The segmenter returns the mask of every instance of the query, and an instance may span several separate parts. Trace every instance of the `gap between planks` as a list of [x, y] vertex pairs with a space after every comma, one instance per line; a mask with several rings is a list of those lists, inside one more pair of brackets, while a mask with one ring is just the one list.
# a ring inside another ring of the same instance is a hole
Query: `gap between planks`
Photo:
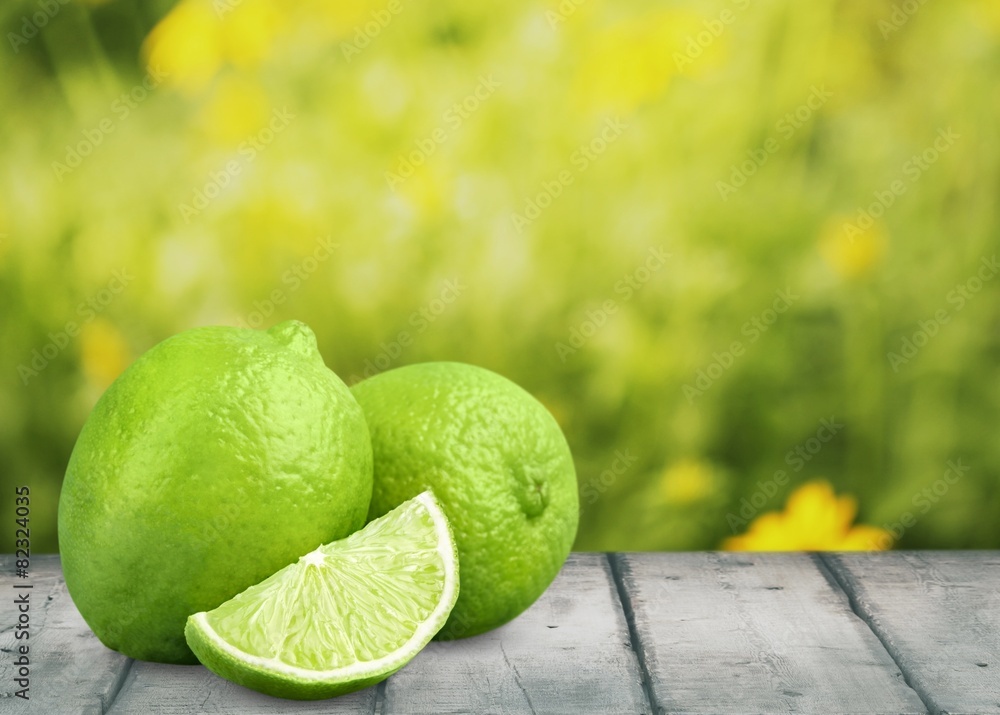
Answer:
[[376, 689], [376, 695], [372, 709], [372, 715], [386, 715], [386, 689], [389, 678], [387, 678], [377, 684]]
[[828, 581], [845, 595], [852, 611], [869, 629], [878, 640], [902, 674], [905, 683], [918, 697], [930, 713], [936, 713], [940, 710], [934, 703], [932, 697], [917, 683], [911, 670], [904, 662], [898, 650], [893, 644], [889, 636], [875, 619], [874, 615], [860, 604], [858, 593], [840, 567], [822, 552], [812, 552], [811, 555], [818, 568]]
[[[847, 580], [843, 579], [836, 564], [829, 564], [821, 554], [814, 552], [800, 554], [810, 556], [808, 561], [833, 594], [844, 599], [842, 603], [861, 621], [877, 642], [876, 648], [881, 648], [887, 660], [898, 670], [906, 689], [912, 693], [913, 705], [918, 705], [925, 712], [935, 713], [942, 712], [922, 688], [915, 686], [915, 680], [909, 668], [905, 667], [899, 653], [878, 623], [859, 602], [856, 592]], [[646, 644], [637, 620], [635, 608], [635, 597], [630, 588], [632, 573], [627, 556], [619, 553], [607, 553], [608, 559], [628, 628], [631, 646], [637, 658], [642, 678], [642, 689], [655, 714], [660, 715], [666, 711], [665, 703], [661, 703], [655, 687], [646, 650]], [[723, 568], [728, 567], [723, 558]]]
[[840, 567], [824, 554], [819, 552], [811, 553], [821, 572], [846, 595], [849, 605], [856, 616], [865, 623], [881, 644], [903, 675], [904, 681], [917, 695], [930, 713], [935, 713], [939, 711], [930, 694], [917, 684], [911, 670], [904, 662], [897, 648], [893, 645], [890, 637], [875, 619], [874, 614], [864, 608], [860, 602], [858, 593]]
[[114, 704], [122, 690], [135, 662], [133, 658], [129, 658], [121, 669], [116, 678], [112, 684], [107, 701], [103, 708], [102, 715], [107, 715], [112, 709]]
[[612, 576], [627, 625], [631, 647], [637, 658], [642, 680], [642, 690], [653, 714], [658, 714], [664, 712], [655, 698], [647, 665], [643, 644], [639, 635], [634, 616], [631, 595], [626, 588], [623, 577], [623, 570], [628, 567], [619, 553], [606, 553]]
[[902, 654], [892, 641], [892, 637], [879, 621], [875, 613], [862, 602], [860, 595], [854, 585], [854, 578], [841, 565], [825, 554], [817, 552], [812, 554], [821, 571], [825, 572], [847, 597], [847, 601], [855, 615], [862, 620], [879, 641], [903, 675], [903, 679], [924, 705], [929, 713], [939, 713], [944, 711], [931, 694], [921, 685], [910, 667], [906, 665]]

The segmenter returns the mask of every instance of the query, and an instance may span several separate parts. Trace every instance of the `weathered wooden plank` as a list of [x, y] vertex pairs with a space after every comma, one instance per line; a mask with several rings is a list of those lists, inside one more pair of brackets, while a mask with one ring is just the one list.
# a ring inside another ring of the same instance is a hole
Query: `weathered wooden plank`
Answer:
[[855, 608], [871, 626], [900, 665], [910, 683], [933, 711], [954, 714], [1000, 713], [1000, 552], [903, 552], [825, 555], [824, 559], [852, 598]]
[[630, 713], [650, 713], [641, 685], [641, 676], [607, 559], [603, 554], [573, 554], [549, 589], [529, 610], [507, 625], [481, 636], [450, 642], [433, 642], [386, 684], [383, 713], [443, 715], [447, 713]]
[[[0, 556], [0, 652], [0, 686], [3, 692], [0, 701], [0, 713], [38, 713], [68, 715], [98, 715], [106, 709], [119, 688], [130, 661], [125, 657], [106, 648], [93, 634], [76, 609], [66, 589], [57, 555], [36, 556], [31, 559], [29, 579], [16, 578], [13, 574], [14, 556]], [[30, 646], [30, 699], [28, 703], [12, 695], [18, 688], [13, 680], [17, 647], [26, 643]], [[13, 600], [24, 591], [12, 587], [16, 584], [32, 583], [29, 600], [30, 613], [29, 638], [16, 641], [14, 625], [18, 622], [18, 607]]]
[[917, 694], [907, 686], [899, 669], [866, 624], [852, 612], [846, 596], [812, 557], [801, 554], [672, 553], [615, 556], [615, 565], [626, 594], [626, 608], [634, 622], [641, 659], [648, 672], [654, 706], [670, 713], [870, 713], [921, 713], [926, 711]]
[[375, 711], [377, 686], [329, 700], [299, 702], [270, 697], [234, 684], [217, 676], [201, 665], [181, 666], [135, 661], [108, 715], [189, 715], [193, 713], [212, 713], [218, 715], [270, 715], [277, 713], [293, 712], [297, 715], [342, 714], [372, 715]]
[[[993, 552], [900, 552], [821, 556], [758, 554], [645, 554], [613, 557], [657, 710], [675, 712], [924, 712], [919, 696], [937, 713], [1000, 713], [1000, 556]], [[201, 667], [135, 663], [101, 645], [87, 628], [67, 595], [55, 556], [32, 559], [31, 622], [31, 702], [13, 698], [13, 652], [0, 656], [0, 713], [167, 713], [375, 712], [399, 713], [500, 712], [649, 712], [639, 663], [630, 648], [629, 632], [605, 558], [595, 554], [575, 554], [545, 596], [520, 619], [490, 634], [452, 643], [434, 643], [385, 685], [381, 703], [376, 688], [329, 701], [303, 704], [269, 698], [226, 682]], [[12, 598], [0, 599], [0, 649], [13, 651], [17, 611]], [[1, 556], [0, 589], [15, 593], [11, 556]], [[851, 596], [853, 608], [875, 633], [853, 614], [840, 586]], [[913, 690], [903, 684], [898, 662]]]

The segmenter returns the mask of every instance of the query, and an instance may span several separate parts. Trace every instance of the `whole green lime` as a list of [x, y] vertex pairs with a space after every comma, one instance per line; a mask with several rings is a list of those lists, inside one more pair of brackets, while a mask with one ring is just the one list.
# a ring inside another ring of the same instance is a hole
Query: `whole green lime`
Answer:
[[374, 455], [375, 483], [369, 516], [374, 519], [427, 489], [433, 490], [453, 528], [459, 555], [461, 586], [458, 600], [438, 638], [451, 639], [475, 635], [502, 625], [529, 607], [548, 587], [567, 558], [575, 538], [579, 513], [577, 486], [571, 453], [557, 422], [542, 404], [516, 384], [489, 370], [465, 364], [444, 362], [417, 364], [388, 371], [354, 385], [351, 390], [364, 411], [371, 435]]
[[60, 497], [58, 527], [62, 565], [67, 587], [82, 616], [105, 645], [137, 659], [176, 663], [197, 662], [185, 641], [184, 628], [189, 614], [212, 609], [320, 545], [346, 536], [364, 525], [372, 488], [372, 452], [362, 411], [343, 382], [324, 365], [309, 327], [291, 320], [264, 331], [223, 327], [198, 328], [176, 335], [152, 348], [123, 373], [99, 400], [83, 428], [71, 456]]

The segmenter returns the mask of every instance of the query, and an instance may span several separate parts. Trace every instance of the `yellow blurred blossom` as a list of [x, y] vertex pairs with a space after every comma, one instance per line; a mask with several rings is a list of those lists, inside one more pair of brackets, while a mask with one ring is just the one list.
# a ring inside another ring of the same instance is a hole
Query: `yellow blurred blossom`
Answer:
[[242, 0], [228, 13], [221, 13], [222, 44], [223, 54], [233, 65], [243, 68], [257, 66], [269, 54], [283, 17], [270, 0]]
[[561, 25], [570, 21], [579, 22], [591, 17], [601, 10], [605, 4], [602, 0], [549, 0], [545, 3], [546, 9], [544, 14], [547, 24], [553, 29], [559, 29]]
[[591, 39], [577, 78], [578, 92], [588, 105], [628, 112], [661, 95], [675, 76], [699, 76], [721, 65], [729, 55], [729, 27], [737, 18], [737, 9], [724, 10], [719, 16], [707, 18], [698, 13], [676, 9], [654, 12], [625, 21], [599, 32]]
[[149, 66], [165, 72], [167, 84], [189, 93], [196, 93], [204, 89], [223, 66], [228, 63], [238, 67], [254, 67], [267, 56], [279, 31], [282, 17], [270, 0], [181, 0], [153, 29], [144, 42], [143, 53]]
[[872, 13], [881, 13], [881, 7], [876, 3], [854, 3], [849, 5], [853, 10], [844, 12], [849, 17], [857, 13], [860, 17], [841, 23], [830, 23], [828, 36], [824, 38], [823, 45], [824, 49], [813, 62], [817, 75], [830, 85], [832, 93], [830, 100], [830, 109], [855, 106], [860, 98], [871, 96], [873, 92], [877, 92], [882, 79], [879, 67], [880, 55], [878, 49], [885, 43], [880, 40], [876, 44], [867, 33], [859, 33], [849, 28], [861, 26], [864, 21], [873, 25], [878, 21]]
[[829, 220], [820, 232], [819, 249], [824, 260], [840, 277], [851, 279], [865, 275], [881, 262], [887, 250], [887, 235], [882, 222], [863, 215], [863, 221], [847, 216], [839, 216]]
[[369, 23], [375, 23], [376, 32], [389, 23], [394, 15], [398, 12], [396, 3], [391, 5], [387, 0], [349, 0], [341, 2], [330, 2], [326, 0], [299, 0], [298, 10], [314, 29], [320, 29], [328, 40], [347, 36], [354, 32], [360, 32], [370, 37], [372, 33], [363, 26]]
[[[248, 195], [248, 199], [233, 217], [234, 226], [238, 227], [238, 235], [242, 236], [258, 234], [281, 236], [283, 241], [267, 248], [274, 251], [273, 260], [298, 260], [316, 251], [318, 240], [326, 235], [320, 208], [304, 202], [300, 192], [293, 192], [279, 174], [273, 185], [262, 186], [256, 193]], [[261, 249], [238, 239], [231, 248], [233, 265], [238, 271], [248, 271], [247, 277], [256, 275], [261, 266]]]
[[829, 483], [819, 480], [803, 484], [790, 495], [783, 512], [768, 512], [756, 518], [745, 534], [726, 539], [721, 548], [732, 551], [766, 551], [835, 550], [844, 551], [881, 550], [892, 541], [886, 530], [866, 525], [853, 525], [857, 509], [856, 499], [850, 495], [837, 496]]
[[685, 458], [672, 464], [663, 472], [660, 482], [662, 493], [669, 505], [683, 505], [701, 501], [714, 494], [717, 488], [716, 480], [710, 465], [700, 460], [692, 458]]
[[448, 170], [432, 166], [428, 162], [415, 169], [411, 175], [393, 183], [393, 191], [400, 196], [419, 218], [426, 219], [440, 215], [453, 195], [454, 180]]
[[642, 103], [661, 94], [666, 88], [675, 70], [671, 54], [671, 43], [666, 36], [670, 27], [671, 16], [668, 12], [655, 15], [638, 18], [613, 26], [597, 34], [592, 41], [593, 45], [582, 62], [577, 80], [578, 91], [585, 104], [601, 107], [609, 107], [622, 111], [631, 111]]
[[158, 68], [167, 74], [167, 82], [185, 91], [197, 91], [207, 85], [222, 64], [223, 59], [219, 28], [220, 22], [210, 3], [199, 0], [182, 0], [155, 26], [146, 39], [143, 48], [143, 53], [149, 66]]
[[993, 0], [971, 0], [971, 5], [974, 12], [974, 17], [980, 27], [987, 28], [995, 34], [1000, 34], [1000, 4]]
[[80, 336], [81, 346], [81, 361], [84, 374], [93, 385], [102, 390], [112, 383], [131, 362], [131, 352], [123, 335], [111, 322], [99, 316], [83, 326]]
[[221, 79], [213, 91], [212, 97], [201, 111], [201, 121], [208, 135], [219, 142], [238, 143], [257, 133], [267, 122], [271, 107], [266, 94], [258, 83], [243, 77], [232, 75]]

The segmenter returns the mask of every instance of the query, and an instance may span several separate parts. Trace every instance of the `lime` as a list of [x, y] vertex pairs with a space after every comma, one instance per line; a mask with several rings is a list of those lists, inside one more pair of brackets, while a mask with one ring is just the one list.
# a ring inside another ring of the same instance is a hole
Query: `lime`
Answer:
[[458, 561], [448, 522], [431, 492], [424, 492], [345, 539], [322, 546], [211, 611], [192, 614], [184, 631], [190, 646], [203, 664], [220, 676], [266, 694], [293, 699], [319, 699], [358, 690], [381, 681], [410, 661], [434, 636], [448, 617], [459, 592]]
[[574, 542], [579, 514], [577, 487], [571, 453], [557, 422], [538, 400], [509, 380], [486, 369], [460, 363], [425, 363], [394, 369], [358, 383], [351, 389], [364, 411], [372, 438], [376, 481], [368, 518], [377, 517], [426, 489], [433, 489], [454, 530], [462, 571], [462, 591], [449, 620], [437, 637], [447, 639], [474, 635], [504, 624], [530, 606], [556, 577]]
[[134, 658], [176, 663], [197, 662], [184, 640], [184, 624], [189, 614], [215, 607], [319, 545], [346, 536], [364, 525], [371, 494], [371, 447], [362, 412], [345, 385], [324, 364], [310, 329], [292, 320], [263, 331], [225, 327], [197, 328], [177, 335], [152, 348], [118, 378], [96, 404], [74, 447], [60, 496], [58, 524], [62, 564], [67, 587], [79, 611], [103, 644]]

